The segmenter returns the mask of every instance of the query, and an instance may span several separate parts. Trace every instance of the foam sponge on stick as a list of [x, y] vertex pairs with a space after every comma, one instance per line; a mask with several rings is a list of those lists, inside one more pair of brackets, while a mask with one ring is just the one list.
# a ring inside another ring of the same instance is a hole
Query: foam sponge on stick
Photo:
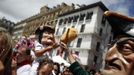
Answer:
[[67, 31], [66, 30], [62, 36], [61, 36], [60, 40], [64, 43], [66, 44], [74, 40], [77, 36], [77, 30], [74, 28], [68, 28]]

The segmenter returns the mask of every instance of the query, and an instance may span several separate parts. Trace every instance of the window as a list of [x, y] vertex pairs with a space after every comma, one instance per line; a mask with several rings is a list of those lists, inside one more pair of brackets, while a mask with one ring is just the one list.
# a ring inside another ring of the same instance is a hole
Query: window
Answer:
[[94, 58], [94, 62], [96, 65], [97, 61], [97, 56], [95, 54]]
[[96, 49], [96, 51], [99, 51], [100, 43], [101, 42], [97, 42]]
[[47, 25], [51, 25], [49, 21], [48, 20]]
[[112, 37], [110, 35], [109, 41], [109, 45], [111, 43]]
[[93, 12], [88, 13], [90, 12], [88, 12], [86, 17], [86, 21], [87, 19], [91, 19], [93, 14]]
[[73, 19], [73, 17], [69, 17], [68, 23], [72, 23], [71, 22]]
[[82, 38], [78, 38], [77, 45], [77, 47], [80, 47], [81, 46]]
[[59, 30], [59, 28], [57, 28], [56, 36], [57, 34], [58, 36]]
[[85, 28], [85, 24], [82, 24], [81, 27], [80, 32], [84, 32]]
[[101, 27], [99, 34], [101, 37], [102, 33], [102, 29]]
[[72, 26], [72, 28], [75, 28], [75, 26]]
[[62, 33], [63, 34], [65, 32], [66, 28], [65, 26]]
[[105, 26], [106, 20], [105, 16], [103, 16], [102, 19], [102, 25]]
[[60, 19], [59, 24], [60, 26], [62, 24], [63, 20], [64, 19]]
[[80, 17], [80, 21], [84, 20], [85, 14], [81, 14]]
[[57, 20], [55, 20], [56, 25], [57, 24]]
[[51, 21], [50, 24], [52, 25], [54, 22], [55, 21]]
[[64, 24], [66, 24], [68, 19], [66, 17], [64, 20]]
[[77, 20], [79, 17], [79, 15], [75, 16], [74, 17], [73, 22], [77, 22]]

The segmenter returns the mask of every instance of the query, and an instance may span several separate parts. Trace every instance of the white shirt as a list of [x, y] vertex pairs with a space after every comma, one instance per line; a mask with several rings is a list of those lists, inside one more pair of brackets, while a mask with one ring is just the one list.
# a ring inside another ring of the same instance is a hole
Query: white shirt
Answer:
[[[36, 75], [37, 73], [37, 69], [39, 65], [39, 62], [37, 60], [41, 58], [39, 57], [35, 57], [35, 60], [33, 61], [31, 70], [30, 75]], [[38, 42], [36, 42], [35, 47], [36, 52], [37, 51], [41, 50], [45, 48], [43, 45]], [[44, 56], [47, 55], [51, 60], [52, 56], [51, 58], [52, 55], [50, 53], [52, 52], [46, 52], [43, 54]], [[52, 50], [51, 49], [51, 51], [52, 51]]]
[[29, 64], [25, 65], [17, 69], [17, 75], [29, 75], [31, 70], [31, 66], [32, 65]]

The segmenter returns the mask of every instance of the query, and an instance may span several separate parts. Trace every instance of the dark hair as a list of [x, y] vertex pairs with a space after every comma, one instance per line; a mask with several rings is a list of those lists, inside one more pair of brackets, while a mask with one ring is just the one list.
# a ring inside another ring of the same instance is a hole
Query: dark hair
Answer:
[[4, 48], [0, 46], [2, 50], [2, 52], [0, 54], [0, 59], [4, 65], [5, 69], [4, 67], [4, 72], [1, 74], [6, 75], [11, 75], [11, 62], [12, 48], [12, 41], [11, 37], [7, 31], [6, 30], [6, 29], [0, 27], [0, 40], [1, 38], [0, 42], [4, 45]]
[[94, 69], [91, 69], [90, 72], [91, 73], [94, 75], [96, 72]]
[[70, 68], [65, 66], [64, 69], [63, 73], [61, 74], [63, 75], [67, 72], [70, 73], [72, 72], [68, 69]]
[[39, 65], [37, 69], [39, 71], [43, 65], [49, 64], [51, 68], [52, 66], [53, 68], [53, 64], [54, 64], [52, 60], [46, 57], [46, 58], [39, 59], [41, 60], [37, 62], [39, 62]]
[[55, 75], [59, 75], [60, 71], [60, 64], [55, 62], [54, 65], [56, 65], [58, 67], [57, 72], [57, 74]]
[[40, 44], [41, 42], [41, 41], [43, 33], [39, 33], [41, 34], [38, 34], [38, 40]]
[[29, 55], [31, 54], [31, 49], [30, 48], [26, 48], [26, 54]]

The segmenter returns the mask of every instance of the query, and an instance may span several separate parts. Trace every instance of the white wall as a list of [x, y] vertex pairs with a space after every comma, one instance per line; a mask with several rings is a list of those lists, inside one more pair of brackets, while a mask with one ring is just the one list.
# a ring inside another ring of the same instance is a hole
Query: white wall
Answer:
[[[96, 48], [97, 42], [101, 42], [102, 39], [101, 38], [99, 35], [100, 29], [101, 28], [103, 29], [102, 34], [102, 35], [110, 33], [111, 32], [107, 32], [110, 30], [109, 26], [104, 25], [107, 27], [102, 27], [101, 23], [103, 15], [103, 11], [98, 7], [96, 7], [86, 10], [81, 11], [74, 13], [63, 16], [58, 18], [58, 21], [61, 19], [63, 19], [77, 15], [78, 15], [89, 12], [93, 12], [92, 18], [87, 20], [86, 21], [86, 16], [85, 19], [83, 21], [79, 21], [79, 17], [77, 21], [78, 22], [73, 22], [73, 21], [70, 23], [63, 24], [59, 25], [58, 23], [60, 22], [57, 23], [56, 27], [56, 31], [58, 27], [59, 31], [58, 35], [60, 35], [61, 37], [63, 30], [65, 26], [67, 30], [68, 27], [76, 26], [75, 27], [78, 31], [78, 36], [75, 40], [70, 43], [72, 44], [70, 44], [72, 48], [75, 48], [73, 49], [79, 51], [80, 55], [80, 57], [82, 64], [86, 65], [88, 64], [92, 65], [95, 54], [96, 50], [95, 52]], [[82, 38], [82, 42], [80, 48], [75, 47], [77, 46], [77, 44], [78, 38]], [[81, 25], [84, 24], [85, 24], [85, 28], [84, 32], [80, 33]], [[107, 40], [103, 42], [105, 42], [108, 41], [109, 35], [104, 35], [106, 36], [104, 40]], [[106, 43], [102, 43], [104, 44]], [[91, 61], [88, 61], [89, 60]]]

